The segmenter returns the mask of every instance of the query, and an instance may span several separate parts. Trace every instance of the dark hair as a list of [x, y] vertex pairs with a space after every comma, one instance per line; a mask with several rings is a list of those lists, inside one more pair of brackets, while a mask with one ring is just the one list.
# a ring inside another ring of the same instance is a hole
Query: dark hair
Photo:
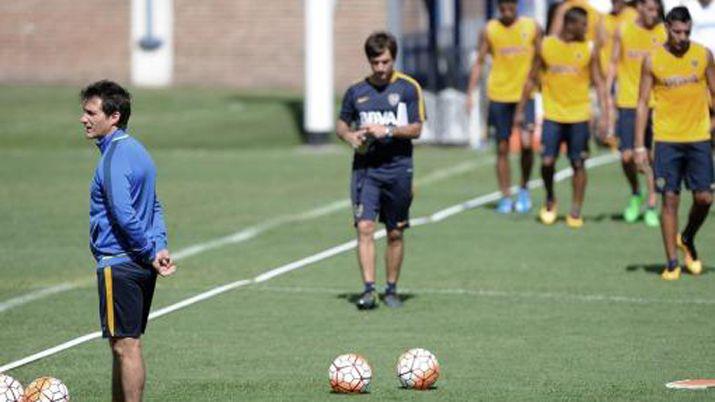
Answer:
[[398, 49], [397, 46], [397, 42], [394, 36], [388, 32], [384, 31], [379, 31], [371, 34], [367, 39], [364, 46], [366, 56], [370, 59], [378, 56], [385, 52], [385, 50], [389, 50], [392, 57], [396, 58]]
[[[658, 5], [659, 9], [659, 15], [658, 15], [661, 21], [665, 21], [665, 10], [664, 5], [662, 0], [652, 0]], [[634, 2], [641, 4], [645, 4], [648, 0], [637, 0]]]
[[500, 5], [500, 4], [513, 3], [518, 3], [518, 0], [497, 0], [497, 4]]
[[81, 102], [85, 102], [94, 97], [101, 99], [101, 107], [105, 115], [109, 116], [116, 112], [120, 114], [119, 120], [116, 126], [122, 129], [126, 129], [131, 112], [131, 97], [130, 93], [118, 84], [112, 81], [106, 80], [102, 80], [93, 83], [84, 88], [80, 93]]
[[667, 15], [665, 19], [667, 23], [671, 23], [675, 21], [686, 23], [691, 23], [692, 19], [691, 15], [687, 7], [683, 6], [679, 6], [673, 8]]
[[577, 6], [575, 7], [571, 7], [566, 13], [564, 17], [564, 23], [573, 23], [578, 18], [587, 18], [588, 14], [586, 10], [581, 7]]

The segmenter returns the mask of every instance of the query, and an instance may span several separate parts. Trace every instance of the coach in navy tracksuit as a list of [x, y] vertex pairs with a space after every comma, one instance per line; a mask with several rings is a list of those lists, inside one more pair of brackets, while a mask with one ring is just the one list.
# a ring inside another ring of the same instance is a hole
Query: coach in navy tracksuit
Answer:
[[352, 145], [355, 150], [351, 183], [351, 195], [354, 211], [354, 218], [358, 234], [358, 255], [364, 282], [364, 290], [356, 305], [361, 309], [371, 309], [377, 306], [377, 298], [375, 294], [375, 246], [373, 237], [377, 218], [386, 225], [387, 233], [386, 268], [387, 274], [387, 284], [384, 301], [388, 307], [400, 307], [401, 301], [397, 295], [396, 288], [404, 253], [403, 232], [409, 225], [409, 209], [412, 198], [412, 139], [419, 138], [425, 117], [424, 104], [420, 85], [412, 78], [393, 69], [397, 50], [395, 38], [387, 32], [377, 32], [369, 36], [365, 44], [365, 52], [372, 70], [372, 75], [350, 87], [344, 97], [336, 130], [339, 137]]
[[161, 205], [156, 196], [155, 185], [156, 171], [153, 161], [144, 146], [125, 132], [131, 110], [129, 92], [111, 81], [99, 81], [83, 89], [81, 95], [83, 114], [81, 120], [87, 138], [95, 140], [101, 154], [91, 185], [90, 194], [90, 248], [97, 262], [97, 273], [100, 301], [100, 318], [103, 336], [109, 339], [114, 358], [112, 389], [113, 401], [141, 401], [145, 379], [145, 371], [141, 351], [140, 337], [145, 330], [155, 286], [157, 274], [164, 276], [172, 274], [176, 268], [167, 249], [167, 238]]

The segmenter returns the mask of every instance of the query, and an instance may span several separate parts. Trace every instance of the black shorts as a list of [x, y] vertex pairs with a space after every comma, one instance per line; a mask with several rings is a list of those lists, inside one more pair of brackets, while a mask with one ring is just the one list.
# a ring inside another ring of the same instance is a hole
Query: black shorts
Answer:
[[125, 262], [119, 264], [98, 269], [97, 273], [99, 297], [99, 311], [101, 328], [103, 337], [126, 337], [139, 338], [145, 331], [155, 287], [157, 275], [155, 270], [149, 266], [143, 266], [133, 262]]
[[373, 221], [377, 218], [386, 225], [387, 230], [402, 229], [409, 227], [409, 210], [412, 200], [412, 166], [406, 164], [388, 167], [359, 169], [353, 170], [351, 181], [351, 195], [355, 224], [363, 220]]
[[[514, 117], [516, 111], [517, 103], [507, 103], [490, 101], [488, 108], [488, 125], [495, 130], [497, 141], [508, 141], [512, 132]], [[535, 120], [535, 104], [532, 98], [526, 103], [524, 112], [525, 126], [533, 128]]]
[[707, 140], [698, 142], [684, 143], [655, 142], [654, 175], [657, 190], [662, 193], [668, 192], [679, 193], [684, 179], [687, 188], [692, 191], [710, 191], [713, 183], [713, 163], [711, 145], [711, 141]]
[[[635, 128], [637, 116], [636, 109], [628, 108], [618, 108], [618, 116], [616, 126], [616, 132], [619, 139], [619, 150], [621, 151], [634, 149], [635, 139]], [[646, 128], [644, 144], [647, 149], [652, 149], [653, 132], [652, 131], [652, 112], [649, 112]]]
[[588, 142], [590, 137], [589, 122], [569, 123], [561, 123], [550, 120], [544, 120], [542, 131], [542, 156], [556, 159], [560, 152], [560, 147], [562, 143], [566, 143], [568, 156], [572, 163], [580, 163], [589, 157], [589, 149]]

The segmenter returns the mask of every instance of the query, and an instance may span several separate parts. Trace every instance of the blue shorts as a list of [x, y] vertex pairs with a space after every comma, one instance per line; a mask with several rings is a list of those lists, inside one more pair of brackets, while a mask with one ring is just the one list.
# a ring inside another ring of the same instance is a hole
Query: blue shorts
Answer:
[[379, 216], [379, 221], [385, 224], [387, 230], [402, 229], [409, 227], [409, 210], [412, 200], [412, 165], [401, 164], [389, 167], [354, 169], [352, 173], [351, 186], [351, 198], [353, 207], [355, 224], [364, 220], [375, 221]]
[[[618, 116], [616, 126], [616, 132], [619, 139], [619, 150], [621, 151], [634, 149], [635, 139], [635, 129], [637, 116], [636, 109], [630, 108], [618, 108]], [[649, 116], [647, 121], [645, 137], [645, 145], [647, 149], [652, 149], [653, 134], [652, 129], [652, 112], [649, 112]]]
[[570, 123], [561, 123], [550, 120], [544, 120], [542, 131], [542, 156], [556, 159], [559, 154], [561, 144], [566, 143], [568, 157], [572, 163], [582, 162], [589, 157], [589, 145], [590, 131], [588, 122]]
[[99, 302], [100, 323], [103, 337], [126, 337], [139, 338], [145, 331], [155, 287], [157, 275], [153, 267], [140, 265], [134, 262], [125, 262], [116, 265], [98, 268], [97, 273], [99, 296]]
[[[488, 120], [489, 126], [495, 130], [497, 141], [507, 141], [510, 137], [512, 132], [513, 124], [517, 103], [507, 103], [490, 101], [488, 111]], [[534, 100], [530, 98], [525, 107], [525, 123], [527, 127], [533, 128], [535, 120], [535, 111]]]
[[684, 178], [687, 189], [694, 191], [711, 191], [713, 180], [713, 165], [711, 140], [688, 143], [655, 142], [654, 171], [655, 182], [657, 190], [662, 193], [669, 192], [679, 193], [681, 189], [681, 184]]

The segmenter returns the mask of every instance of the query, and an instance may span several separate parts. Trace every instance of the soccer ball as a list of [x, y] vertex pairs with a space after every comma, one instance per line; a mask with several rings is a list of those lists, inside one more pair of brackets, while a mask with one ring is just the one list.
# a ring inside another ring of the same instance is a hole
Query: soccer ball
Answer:
[[13, 378], [9, 376], [4, 374], [0, 374], [0, 402], [20, 402], [24, 392], [22, 386], [18, 381]]
[[407, 351], [400, 356], [398, 360], [396, 370], [399, 381], [404, 388], [424, 390], [432, 387], [439, 377], [440, 366], [435, 356], [427, 350], [420, 348], [415, 348]]
[[67, 387], [58, 379], [50, 377], [40, 377], [33, 381], [26, 389], [24, 402], [68, 402], [70, 399]]
[[329, 377], [332, 390], [339, 393], [363, 393], [368, 392], [372, 376], [372, 370], [369, 364], [362, 356], [353, 353], [337, 356], [331, 364], [329, 370]]

